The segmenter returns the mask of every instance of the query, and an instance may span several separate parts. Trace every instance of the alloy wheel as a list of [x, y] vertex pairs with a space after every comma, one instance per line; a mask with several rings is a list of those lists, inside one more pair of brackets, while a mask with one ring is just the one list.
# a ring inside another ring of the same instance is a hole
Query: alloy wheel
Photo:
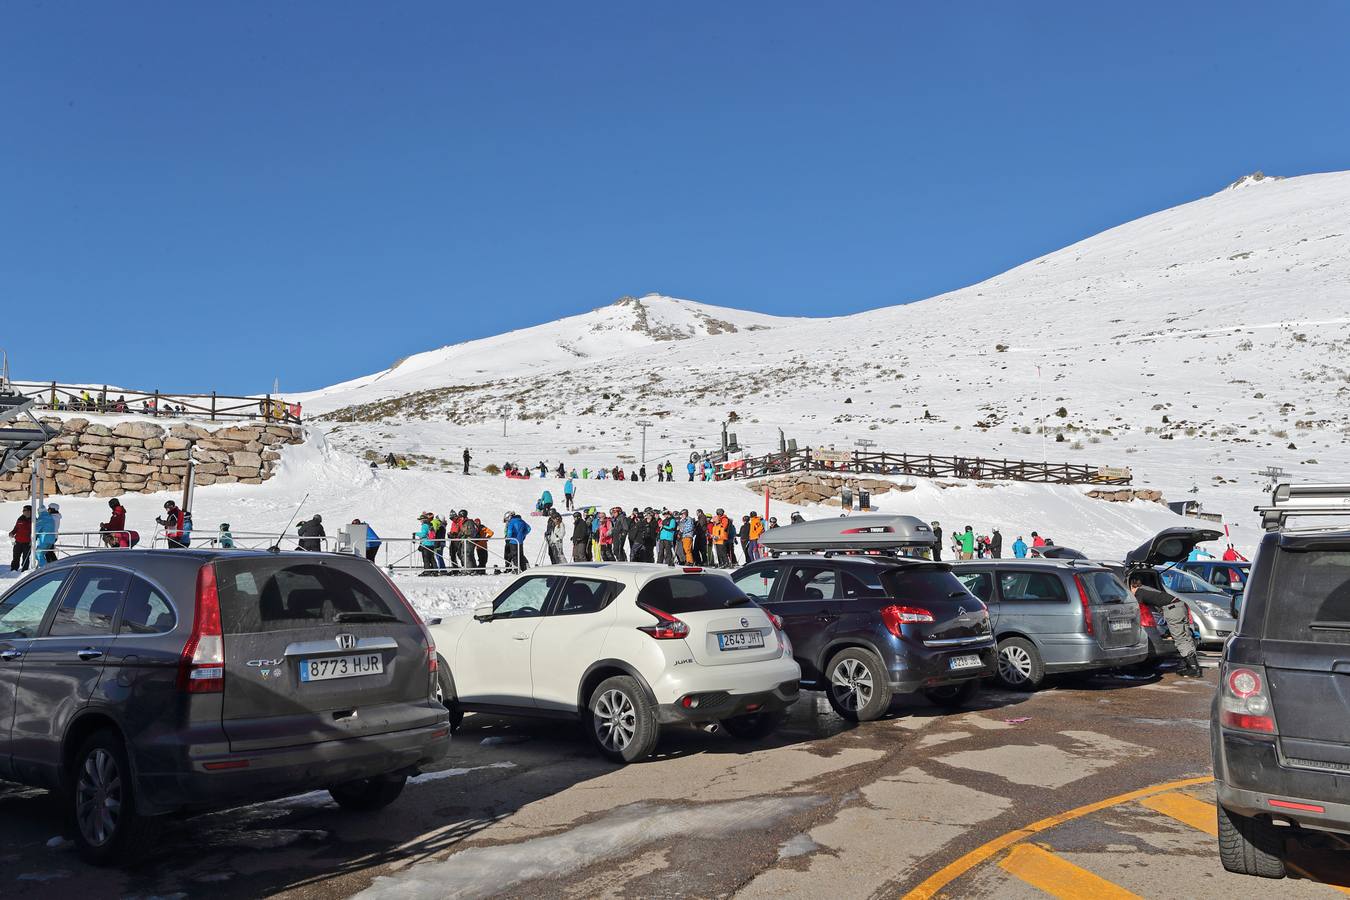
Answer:
[[116, 760], [111, 752], [99, 746], [85, 757], [76, 786], [76, 811], [77, 823], [85, 840], [92, 846], [100, 847], [106, 844], [114, 837], [119, 822], [123, 798], [122, 776]]
[[998, 660], [998, 671], [1001, 678], [1010, 683], [1023, 683], [1030, 680], [1032, 671], [1032, 659], [1025, 649], [1014, 644], [1005, 647], [1000, 650]]
[[601, 745], [607, 750], [613, 752], [622, 752], [633, 739], [636, 732], [636, 710], [630, 698], [623, 691], [611, 689], [598, 696], [594, 709], [593, 722], [596, 735]]
[[870, 670], [858, 659], [846, 658], [835, 667], [831, 680], [831, 689], [838, 704], [845, 709], [855, 712], [867, 706], [872, 699], [874, 687]]

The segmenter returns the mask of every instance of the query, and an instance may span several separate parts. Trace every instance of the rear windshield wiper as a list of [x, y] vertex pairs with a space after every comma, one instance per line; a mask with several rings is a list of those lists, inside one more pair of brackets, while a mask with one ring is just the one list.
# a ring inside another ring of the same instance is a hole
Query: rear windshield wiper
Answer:
[[386, 613], [359, 611], [352, 612], [340, 612], [334, 615], [333, 620], [336, 622], [369, 623], [400, 622], [397, 617]]
[[734, 597], [727, 600], [723, 603], [724, 608], [729, 608], [742, 605], [745, 605], [751, 602], [748, 597]]

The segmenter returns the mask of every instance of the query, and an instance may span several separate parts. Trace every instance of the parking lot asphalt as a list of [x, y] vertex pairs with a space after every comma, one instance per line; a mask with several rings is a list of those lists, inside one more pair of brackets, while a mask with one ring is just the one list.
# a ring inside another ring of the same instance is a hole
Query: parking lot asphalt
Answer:
[[56, 803], [44, 792], [0, 783], [0, 895], [41, 897], [471, 897], [982, 896], [1335, 896], [1350, 893], [1350, 852], [1335, 842], [1299, 849], [1296, 863], [1310, 878], [1271, 883], [1227, 874], [1219, 865], [1215, 842], [1207, 730], [1214, 672], [1203, 681], [1103, 676], [1062, 679], [1035, 695], [988, 690], [967, 710], [954, 713], [902, 699], [882, 721], [853, 726], [835, 715], [820, 695], [804, 694], [780, 733], [758, 745], [692, 729], [667, 730], [655, 760], [621, 768], [598, 759], [574, 725], [468, 715], [441, 767], [416, 778], [393, 807], [368, 816], [343, 813], [323, 792], [173, 821], [146, 860], [124, 871], [85, 867], [70, 849]]

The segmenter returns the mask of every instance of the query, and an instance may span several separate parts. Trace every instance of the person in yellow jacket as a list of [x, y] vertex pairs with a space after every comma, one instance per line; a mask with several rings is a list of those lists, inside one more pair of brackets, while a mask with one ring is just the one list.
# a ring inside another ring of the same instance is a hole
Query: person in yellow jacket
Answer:
[[748, 557], [747, 562], [753, 561], [762, 557], [759, 542], [765, 529], [764, 521], [756, 512], [752, 511], [749, 520], [749, 538], [746, 548]]

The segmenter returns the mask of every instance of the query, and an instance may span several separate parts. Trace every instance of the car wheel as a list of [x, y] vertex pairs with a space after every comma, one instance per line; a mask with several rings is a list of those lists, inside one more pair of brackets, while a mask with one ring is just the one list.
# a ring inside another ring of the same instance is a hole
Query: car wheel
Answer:
[[135, 860], [143, 853], [154, 833], [154, 821], [138, 813], [135, 782], [124, 745], [119, 735], [111, 731], [99, 731], [89, 737], [77, 752], [70, 771], [70, 810], [77, 849], [82, 859], [94, 865], [122, 864]]
[[1219, 850], [1221, 862], [1227, 871], [1246, 875], [1277, 879], [1287, 877], [1283, 859], [1284, 839], [1278, 827], [1262, 819], [1252, 818], [1231, 813], [1220, 804], [1217, 809]]
[[615, 762], [624, 763], [636, 762], [650, 757], [655, 751], [659, 737], [659, 726], [654, 706], [648, 699], [636, 679], [630, 676], [615, 676], [605, 680], [593, 691], [588, 706], [590, 726], [588, 730], [591, 738], [602, 755]]
[[1010, 637], [999, 642], [996, 677], [1006, 687], [1017, 690], [1034, 691], [1041, 686], [1045, 679], [1044, 665], [1040, 655], [1034, 644], [1024, 638]]
[[464, 713], [460, 707], [455, 696], [447, 664], [443, 656], [438, 655], [437, 683], [433, 696], [435, 700], [445, 706], [449, 714], [449, 722], [452, 733], [457, 732], [462, 724]]
[[977, 679], [972, 679], [961, 683], [930, 688], [923, 691], [925, 697], [935, 705], [950, 708], [961, 708], [967, 705], [979, 692], [979, 683]]
[[719, 726], [734, 738], [742, 740], [761, 740], [774, 733], [781, 725], [786, 718], [786, 712], [781, 710], [751, 713], [719, 721]]
[[832, 658], [826, 668], [828, 682], [827, 695], [830, 704], [837, 714], [851, 721], [863, 722], [876, 720], [886, 713], [890, 705], [892, 694], [886, 669], [877, 655], [862, 648], [846, 648]]
[[345, 810], [356, 812], [369, 812], [381, 809], [394, 802], [400, 795], [407, 781], [407, 775], [383, 775], [352, 781], [330, 787], [329, 792], [333, 799]]

